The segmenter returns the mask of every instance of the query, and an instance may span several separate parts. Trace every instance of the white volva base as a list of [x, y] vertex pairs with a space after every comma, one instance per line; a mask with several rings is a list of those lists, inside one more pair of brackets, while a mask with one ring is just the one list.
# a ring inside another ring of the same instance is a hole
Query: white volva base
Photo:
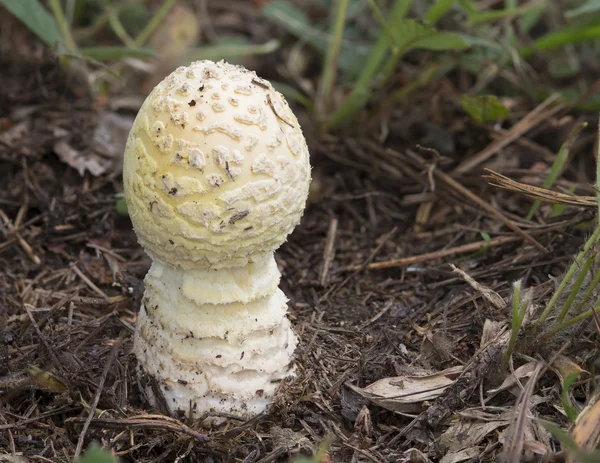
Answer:
[[293, 355], [298, 341], [287, 318], [287, 298], [277, 287], [280, 277], [273, 254], [269, 253], [262, 260], [242, 268], [211, 270], [182, 270], [155, 260], [145, 280], [146, 289], [136, 328], [133, 350], [138, 360], [138, 374], [142, 391], [154, 406], [175, 415], [181, 413], [198, 417], [211, 412], [226, 412], [249, 418], [265, 410], [272, 400], [281, 380], [293, 374]]

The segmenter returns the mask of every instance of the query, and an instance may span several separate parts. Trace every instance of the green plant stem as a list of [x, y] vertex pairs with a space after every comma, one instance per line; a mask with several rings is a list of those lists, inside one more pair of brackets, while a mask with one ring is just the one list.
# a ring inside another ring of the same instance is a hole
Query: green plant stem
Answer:
[[508, 365], [508, 361], [512, 355], [522, 323], [527, 308], [528, 302], [521, 301], [521, 280], [519, 280], [514, 283], [513, 288], [512, 310], [511, 329], [511, 333], [508, 345], [504, 357], [504, 366]]
[[80, 41], [85, 40], [93, 36], [99, 32], [107, 23], [109, 19], [109, 12], [106, 8], [101, 15], [97, 16], [92, 24], [84, 28], [75, 29], [74, 34], [76, 38]]
[[536, 322], [537, 323], [545, 321], [552, 311], [556, 303], [566, 288], [576, 271], [581, 265], [590, 248], [597, 242], [600, 236], [600, 226], [597, 226], [593, 233], [586, 242], [582, 251], [578, 253], [575, 260], [565, 275], [556, 291], [554, 293], [548, 304]]
[[53, 14], [64, 41], [67, 48], [72, 51], [77, 49], [77, 46], [74, 40], [69, 26], [63, 10], [59, 0], [49, 0], [49, 6]]
[[588, 287], [586, 291], [577, 305], [574, 311], [574, 314], [580, 314], [581, 310], [585, 304], [590, 298], [596, 289], [596, 288], [600, 282], [600, 270], [594, 276]]
[[387, 35], [392, 51], [392, 52], [396, 52], [397, 45], [393, 34], [390, 29], [389, 25], [386, 21], [381, 10], [375, 1], [376, 0], [366, 0], [366, 1], [372, 12], [372, 13], [379, 24], [381, 28], [383, 33]]
[[324, 60], [319, 89], [319, 102], [317, 106], [320, 111], [328, 111], [331, 97], [331, 93], [337, 72], [338, 66], [338, 61], [345, 25], [346, 16], [349, 0], [335, 0], [332, 5], [334, 21], [332, 25], [331, 36]]
[[588, 273], [595, 258], [589, 257], [586, 261], [578, 276], [566, 302], [563, 309], [557, 318], [557, 322], [560, 323], [563, 321], [575, 299], [582, 285], [584, 280]]
[[143, 46], [148, 39], [164, 19], [171, 9], [175, 4], [178, 0], [166, 0], [159, 9], [154, 15], [143, 30], [142, 30], [134, 40], [134, 46], [139, 47]]
[[109, 7], [109, 23], [113, 31], [117, 36], [125, 45], [129, 47], [136, 48], [132, 37], [128, 34], [120, 20], [116, 9]]
[[575, 324], [593, 316], [594, 311], [597, 312], [600, 307], [600, 300], [594, 308], [580, 314], [564, 322], [550, 330], [541, 336], [539, 340], [540, 343], [552, 338], [561, 331]]
[[[348, 96], [329, 119], [326, 125], [327, 128], [337, 128], [349, 121], [356, 113], [365, 106], [369, 99], [370, 91], [378, 73], [380, 71], [381, 63], [388, 53], [391, 45], [386, 34], [381, 34], [371, 52], [367, 61], [352, 90]], [[405, 17], [411, 5], [411, 0], [396, 0], [391, 10], [388, 15], [388, 24], [392, 24], [397, 21]]]
[[423, 18], [423, 22], [430, 26], [434, 26], [448, 11], [455, 4], [457, 0], [437, 0], [428, 10], [425, 14]]

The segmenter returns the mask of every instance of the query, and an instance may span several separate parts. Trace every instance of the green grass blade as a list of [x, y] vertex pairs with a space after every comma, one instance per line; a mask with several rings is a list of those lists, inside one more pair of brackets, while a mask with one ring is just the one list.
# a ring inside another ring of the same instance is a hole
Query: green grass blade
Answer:
[[[583, 129], [587, 127], [587, 122], [574, 128], [567, 137], [567, 139], [561, 147], [551, 167], [550, 171], [543, 184], [544, 188], [551, 188], [561, 174], [568, 158], [572, 147], [578, 136]], [[526, 220], [531, 220], [541, 205], [541, 201], [536, 200], [529, 211], [526, 217]]]
[[185, 56], [183, 60], [187, 63], [194, 61], [206, 59], [211, 60], [230, 59], [254, 55], [259, 55], [271, 53], [279, 48], [280, 43], [276, 38], [263, 44], [232, 43], [207, 46], [191, 49]]
[[[347, 122], [354, 117], [357, 112], [365, 106], [369, 99], [370, 92], [384, 59], [389, 52], [392, 45], [385, 34], [381, 34], [378, 40], [373, 48], [365, 65], [356, 82], [352, 91], [342, 104], [338, 107], [328, 122], [328, 128], [334, 128], [339, 127]], [[391, 10], [388, 14], [388, 24], [392, 24], [401, 19], [406, 15], [410, 7], [412, 0], [396, 0]]]
[[332, 23], [331, 36], [324, 59], [323, 66], [323, 70], [319, 87], [319, 95], [317, 103], [317, 108], [319, 108], [319, 112], [328, 110], [331, 94], [338, 68], [338, 62], [344, 30], [346, 16], [349, 0], [335, 0], [332, 4], [333, 14], [334, 19]]
[[118, 11], [114, 8], [109, 8], [109, 24], [111, 28], [117, 37], [128, 47], [136, 47], [132, 38], [126, 30], [118, 16]]
[[134, 41], [134, 45], [137, 47], [142, 47], [146, 42], [155, 30], [160, 24], [175, 4], [176, 4], [177, 0], [165, 0], [164, 2], [151, 19], [143, 30], [139, 34]]
[[600, 37], [600, 17], [596, 16], [591, 18], [585, 18], [561, 29], [555, 32], [550, 33], [538, 39], [534, 42], [533, 46], [524, 48], [519, 51], [520, 57], [528, 57], [539, 51], [551, 50], [573, 44], [593, 39]]
[[51, 9], [66, 46], [69, 50], [73, 51], [77, 49], [77, 45], [73, 38], [68, 22], [66, 18], [61, 4], [59, 0], [49, 0], [49, 5]]
[[89, 58], [100, 61], [109, 61], [116, 60], [127, 57], [142, 59], [156, 57], [155, 53], [152, 49], [133, 48], [117, 46], [100, 46], [96, 47], [80, 48], [77, 53]]
[[31, 0], [27, 2], [23, 0], [0, 0], [0, 4], [2, 5], [31, 31], [50, 47], [53, 47], [60, 39], [60, 34], [56, 23], [53, 17], [42, 5], [38, 0]]
[[504, 365], [507, 365], [509, 360], [512, 355], [522, 324], [525, 315], [530, 301], [527, 299], [521, 300], [521, 294], [522, 280], [517, 280], [513, 285], [512, 311], [511, 324], [511, 334], [507, 348], [504, 357]]
[[600, 11], [600, 0], [589, 0], [581, 6], [572, 9], [565, 12], [565, 17], [570, 18], [578, 16], [585, 14], [589, 14], [596, 13]]
[[536, 322], [537, 323], [545, 321], [552, 311], [554, 307], [574, 275], [576, 271], [581, 265], [586, 257], [591, 247], [597, 243], [600, 237], [600, 226], [597, 226], [593, 233], [584, 245], [583, 250], [579, 252], [575, 259], [575, 260], [567, 272], [542, 313]]
[[561, 392], [561, 399], [564, 409], [569, 421], [574, 422], [578, 416], [579, 412], [571, 403], [569, 396], [569, 391], [573, 383], [578, 379], [581, 374], [580, 372], [576, 372], [569, 375], [565, 378], [563, 384]]
[[528, 6], [530, 7], [510, 8], [499, 10], [490, 10], [479, 12], [475, 12], [469, 15], [469, 22], [474, 24], [483, 22], [487, 22], [512, 17], [517, 17], [522, 16], [532, 11], [536, 11], [543, 8], [543, 6]]
[[557, 323], [561, 323], [569, 311], [574, 301], [577, 296], [582, 285], [585, 279], [588, 274], [592, 264], [593, 264], [594, 258], [588, 258], [585, 263], [581, 270], [579, 275], [576, 280], [566, 301], [562, 311], [557, 318]]
[[453, 7], [457, 0], [437, 0], [428, 10], [423, 17], [423, 22], [428, 25], [433, 26]]

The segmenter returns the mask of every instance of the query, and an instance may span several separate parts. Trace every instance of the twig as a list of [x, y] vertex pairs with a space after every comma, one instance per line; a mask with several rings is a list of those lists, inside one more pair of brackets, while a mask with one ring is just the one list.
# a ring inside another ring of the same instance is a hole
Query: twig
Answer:
[[104, 298], [104, 299], [108, 299], [108, 296], [97, 286], [78, 268], [76, 264], [73, 264], [71, 268], [76, 275], [79, 276], [86, 285], [100, 296]]
[[547, 253], [548, 250], [526, 233], [511, 220], [487, 202], [480, 197], [473, 193], [461, 184], [439, 169], [435, 169], [434, 176], [445, 183], [463, 196], [473, 202], [493, 216], [501, 221], [518, 235], [535, 246], [541, 251]]
[[548, 98], [535, 108], [510, 130], [506, 132], [505, 136], [499, 139], [494, 141], [481, 151], [473, 156], [465, 160], [454, 169], [453, 174], [459, 174], [466, 173], [475, 167], [488, 159], [500, 150], [520, 137], [537, 125], [563, 109], [562, 103], [551, 108], [551, 105], [560, 99], [560, 94], [556, 93]]
[[35, 254], [32, 248], [22, 236], [15, 228], [11, 221], [4, 211], [0, 208], [0, 217], [4, 222], [9, 232], [5, 235], [8, 239], [9, 235], [14, 235], [14, 237], [28, 257], [37, 265], [41, 264], [40, 258]]
[[[465, 253], [473, 252], [490, 247], [522, 241], [522, 238], [518, 236], [500, 236], [487, 241], [480, 241], [459, 246], [414, 256], [407, 257], [372, 263], [366, 265], [366, 269], [371, 270], [376, 270], [390, 268], [404, 267], [412, 264], [419, 263]], [[347, 271], [360, 270], [364, 265], [355, 265], [342, 269]], [[541, 234], [548, 231], [537, 230], [530, 233], [533, 235]]]
[[121, 335], [114, 344], [102, 374], [95, 397], [90, 407], [89, 415], [85, 422], [82, 430], [80, 434], [74, 456], [75, 461], [80, 454], [83, 447], [85, 436], [92, 420], [97, 406], [107, 377], [111, 366], [114, 360], [124, 338]]
[[323, 300], [330, 296], [332, 294], [334, 294], [340, 289], [352, 278], [363, 270], [369, 267], [372, 264], [369, 264], [372, 260], [377, 254], [383, 246], [397, 231], [397, 227], [394, 227], [388, 234], [384, 236], [380, 243], [378, 245], [364, 262], [362, 265], [351, 268], [354, 272], [350, 275], [338, 285], [329, 290], [323, 297]]
[[541, 201], [556, 204], [560, 204], [584, 207], [596, 208], [598, 204], [598, 199], [594, 196], [582, 196], [560, 193], [544, 188], [534, 186], [518, 182], [494, 171], [489, 169], [484, 169], [488, 174], [483, 177], [492, 186], [508, 191], [522, 194], [530, 198]]
[[71, 296], [63, 292], [46, 290], [42, 289], [36, 289], [35, 292], [41, 295], [46, 295], [54, 299], [60, 299], [66, 296], [70, 298], [71, 301], [82, 304], [93, 305], [110, 305], [114, 304], [128, 300], [128, 296], [122, 295], [112, 296], [110, 297], [106, 296], [103, 298], [92, 297], [88, 297], [72, 295]]
[[[146, 416], [134, 417], [126, 419], [91, 418], [89, 426], [109, 428], [112, 429], [147, 429], [168, 430], [177, 432], [188, 435], [199, 441], [205, 442], [208, 438], [207, 434], [200, 433], [190, 428], [181, 422], [162, 415], [148, 415]], [[83, 417], [71, 417], [64, 421], [67, 423], [80, 423], [84, 422]]]
[[323, 255], [323, 267], [321, 273], [320, 279], [320, 283], [323, 287], [326, 284], [330, 266], [334, 258], [335, 254], [335, 245], [337, 232], [338, 222], [338, 218], [333, 218], [330, 222], [328, 231], [326, 241], [325, 247]]

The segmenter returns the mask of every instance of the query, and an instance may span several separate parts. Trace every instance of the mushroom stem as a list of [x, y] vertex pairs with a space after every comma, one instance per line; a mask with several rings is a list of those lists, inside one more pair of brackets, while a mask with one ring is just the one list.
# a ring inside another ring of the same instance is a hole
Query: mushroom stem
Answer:
[[213, 269], [183, 269], [155, 260], [145, 279], [146, 288], [134, 339], [134, 352], [138, 360], [138, 373], [143, 392], [154, 406], [172, 414], [191, 412], [196, 418], [207, 412], [225, 412], [250, 417], [262, 412], [271, 402], [281, 380], [293, 374], [293, 354], [297, 343], [297, 339], [286, 316], [288, 299], [278, 287], [280, 276], [272, 251], [243, 267]]

